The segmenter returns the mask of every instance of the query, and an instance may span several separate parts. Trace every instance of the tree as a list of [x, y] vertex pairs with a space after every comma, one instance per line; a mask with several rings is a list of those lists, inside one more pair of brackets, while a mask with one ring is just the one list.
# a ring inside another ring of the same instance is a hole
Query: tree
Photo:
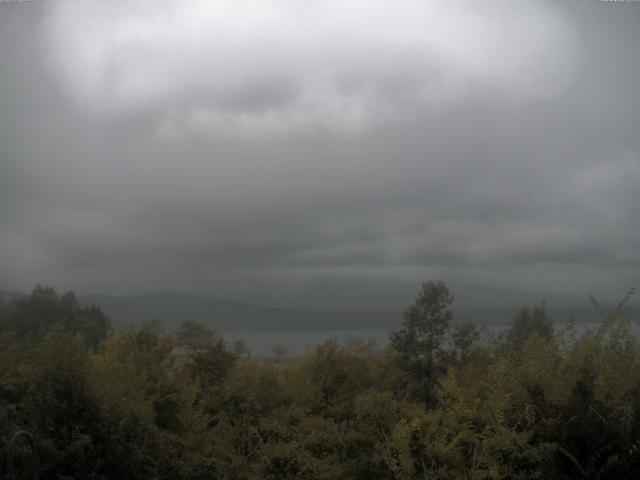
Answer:
[[17, 338], [24, 337], [39, 340], [46, 336], [56, 325], [67, 331], [82, 334], [85, 344], [94, 348], [106, 337], [110, 329], [110, 321], [100, 308], [94, 305], [86, 306], [81, 306], [73, 292], [68, 292], [60, 296], [53, 288], [37, 285], [29, 296], [12, 301], [4, 310], [0, 323], [1, 329], [5, 332], [13, 332]]
[[186, 473], [199, 470], [201, 462], [199, 458], [203, 441], [201, 435], [207, 422], [204, 414], [197, 409], [197, 391], [189, 375], [185, 374], [184, 356], [175, 353], [175, 336], [164, 333], [156, 322], [148, 322], [138, 328], [126, 328], [108, 338], [102, 351], [95, 359], [94, 380], [101, 403], [101, 411], [105, 419], [99, 436], [109, 442], [105, 445], [101, 445], [102, 465], [96, 466], [97, 472], [104, 475], [83, 475], [74, 478], [180, 478], [187, 479], [198, 478]]
[[548, 341], [553, 338], [554, 330], [553, 323], [547, 314], [546, 307], [544, 300], [540, 305], [529, 306], [521, 308], [510, 323], [508, 328], [501, 336], [503, 342], [509, 348], [516, 350], [520, 350], [531, 335], [536, 334]]
[[222, 380], [231, 370], [235, 364], [237, 359], [236, 355], [228, 349], [226, 343], [223, 338], [203, 324], [193, 320], [188, 320], [183, 322], [175, 334], [176, 340], [175, 346], [184, 350], [188, 357], [188, 367], [194, 379], [203, 386], [210, 386], [219, 384]]
[[178, 329], [175, 333], [176, 341], [176, 347], [183, 349], [189, 353], [193, 353], [203, 351], [212, 345], [217, 340], [217, 336], [214, 331], [213, 331], [203, 324], [192, 319], [183, 321]]
[[335, 339], [330, 339], [323, 344], [316, 346], [314, 353], [303, 360], [297, 381], [294, 382], [297, 396], [307, 411], [314, 415], [318, 414], [336, 420], [349, 417], [352, 409], [354, 396], [371, 387], [371, 378], [369, 366], [369, 359], [364, 355], [339, 346]]
[[433, 386], [438, 368], [435, 362], [438, 356], [442, 354], [443, 343], [452, 318], [451, 307], [453, 303], [453, 297], [444, 281], [432, 281], [422, 284], [422, 288], [414, 304], [405, 309], [402, 327], [398, 330], [391, 332], [390, 337], [392, 346], [399, 354], [400, 366], [408, 372], [413, 381], [413, 394], [419, 399], [429, 404], [434, 401]]
[[3, 360], [0, 372], [1, 437], [0, 446], [6, 446], [8, 438], [17, 428], [29, 430], [38, 442], [41, 478], [86, 478], [85, 473], [100, 461], [98, 457], [99, 448], [96, 434], [100, 427], [100, 400], [94, 390], [90, 356], [80, 337], [56, 327], [37, 345], [24, 343], [9, 350]]
[[458, 360], [465, 361], [469, 359], [478, 349], [479, 347], [478, 343], [481, 337], [481, 332], [472, 322], [465, 322], [454, 327], [452, 334], [453, 354]]

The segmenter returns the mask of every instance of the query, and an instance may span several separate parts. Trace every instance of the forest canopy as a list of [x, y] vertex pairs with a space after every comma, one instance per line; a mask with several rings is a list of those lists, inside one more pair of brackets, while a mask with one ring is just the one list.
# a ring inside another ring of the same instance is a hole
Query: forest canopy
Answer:
[[503, 333], [491, 339], [472, 323], [456, 322], [450, 310], [455, 298], [443, 282], [425, 282], [414, 303], [408, 306], [384, 349], [364, 340], [341, 345], [331, 339], [300, 357], [290, 357], [274, 348], [275, 357], [253, 358], [199, 321], [189, 320], [171, 332], [154, 322], [115, 331], [99, 307], [79, 305], [73, 292], [59, 295], [52, 289], [38, 286], [30, 296], [0, 305], [0, 442], [4, 449], [15, 430], [26, 429], [33, 434], [40, 459], [41, 478], [90, 479], [426, 479], [574, 479], [635, 478], [640, 468], [640, 348], [622, 304], [591, 329], [579, 333], [572, 324], [556, 329], [543, 305], [523, 307]]

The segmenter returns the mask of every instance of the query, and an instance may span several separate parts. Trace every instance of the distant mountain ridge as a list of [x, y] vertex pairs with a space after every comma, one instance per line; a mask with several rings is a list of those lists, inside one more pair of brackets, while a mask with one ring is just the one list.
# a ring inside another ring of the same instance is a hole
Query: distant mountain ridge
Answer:
[[[78, 295], [81, 304], [96, 304], [109, 316], [114, 326], [137, 325], [150, 320], [160, 320], [165, 327], [173, 328], [185, 319], [196, 319], [220, 331], [239, 330], [323, 330], [390, 329], [399, 327], [402, 319], [402, 308], [395, 311], [310, 310], [294, 308], [263, 306], [199, 295], [168, 293], [153, 293], [131, 296], [93, 295]], [[469, 308], [462, 306], [454, 307], [454, 321], [470, 321], [483, 326], [504, 325], [512, 319], [517, 309], [512, 305]], [[599, 312], [588, 304], [575, 307], [548, 302], [548, 310], [551, 317], [556, 323], [564, 323], [572, 313], [578, 323], [594, 323], [602, 320]], [[0, 290], [0, 298], [7, 302], [25, 295], [24, 293]], [[633, 314], [638, 319], [637, 308]]]
[[116, 325], [135, 324], [148, 320], [157, 319], [168, 327], [172, 327], [187, 319], [197, 319], [219, 330], [253, 329], [260, 330], [291, 330], [361, 328], [385, 328], [399, 318], [399, 315], [387, 312], [325, 312], [288, 308], [262, 306], [204, 296], [180, 294], [146, 294], [129, 297], [123, 297], [96, 295], [80, 297], [81, 302], [98, 304]]

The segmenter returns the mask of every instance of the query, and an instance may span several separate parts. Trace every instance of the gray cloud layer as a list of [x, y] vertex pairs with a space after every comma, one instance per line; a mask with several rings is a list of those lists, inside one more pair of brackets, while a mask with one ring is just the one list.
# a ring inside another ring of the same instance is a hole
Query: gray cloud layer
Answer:
[[[638, 26], [640, 5], [574, 1], [561, 8], [554, 2], [457, 2], [313, 1], [300, 5], [280, 0], [256, 2], [78, 2], [0, 4], [0, 288], [27, 288], [39, 281], [82, 291], [129, 292], [158, 289], [202, 292], [259, 301], [392, 302], [391, 285], [406, 285], [435, 276], [464, 282], [506, 285], [539, 291], [584, 292], [591, 289], [617, 295], [640, 278], [640, 178]], [[365, 299], [368, 286], [377, 298]]]
[[551, 94], [568, 73], [574, 33], [560, 11], [549, 6], [536, 6], [527, 1], [485, 2], [482, 8], [467, 0], [451, 3], [434, 0], [314, 0], [306, 3], [279, 0], [211, 1], [200, 0], [140, 2], [118, 1], [105, 3], [97, 0], [82, 3], [72, 0], [55, 3], [47, 20], [46, 36], [54, 69], [77, 102], [99, 114], [117, 114], [154, 108], [160, 136], [182, 135], [197, 131], [209, 134], [237, 135], [274, 134], [318, 127], [350, 132], [407, 116], [413, 110], [442, 107], [478, 95], [500, 93], [508, 100], [519, 101]]

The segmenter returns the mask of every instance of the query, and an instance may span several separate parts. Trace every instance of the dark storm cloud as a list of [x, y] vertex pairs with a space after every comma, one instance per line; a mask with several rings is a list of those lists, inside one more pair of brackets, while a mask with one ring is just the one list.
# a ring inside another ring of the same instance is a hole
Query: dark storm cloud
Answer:
[[[640, 66], [635, 53], [640, 6], [574, 2], [561, 9], [553, 2], [535, 4], [506, 2], [444, 4], [403, 0], [404, 12], [391, 11], [388, 2], [376, 1], [367, 15], [358, 17], [372, 2], [345, 2], [343, 23], [331, 18], [337, 2], [317, 1], [312, 22], [305, 12], [275, 0], [228, 18], [225, 1], [216, 12], [208, 2], [187, 1], [180, 4], [112, 2], [100, 8], [73, 2], [0, 4], [0, 239], [0, 288], [27, 288], [39, 281], [84, 291], [125, 292], [159, 289], [195, 291], [267, 301], [281, 288], [280, 300], [361, 301], [367, 284], [407, 284], [433, 276], [527, 288], [578, 292], [601, 287], [616, 294], [638, 279], [640, 271], [640, 141], [638, 137]], [[350, 29], [349, 16], [360, 18], [357, 29]], [[376, 302], [384, 303], [384, 288], [378, 288]], [[418, 18], [432, 29], [422, 35]], [[461, 27], [471, 35], [453, 34]]]

